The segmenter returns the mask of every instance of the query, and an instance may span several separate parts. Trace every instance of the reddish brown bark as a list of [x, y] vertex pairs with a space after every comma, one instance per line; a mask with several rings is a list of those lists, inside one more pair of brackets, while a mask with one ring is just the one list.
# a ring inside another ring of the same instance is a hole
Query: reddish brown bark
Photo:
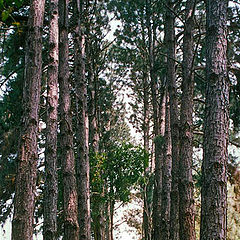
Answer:
[[68, 30], [69, 26], [68, 21], [68, 0], [60, 0], [59, 3], [59, 87], [60, 91], [59, 96], [60, 124], [60, 139], [61, 161], [63, 181], [63, 197], [64, 229], [64, 233], [63, 240], [79, 240], [78, 212], [77, 211], [77, 190], [75, 172], [75, 161], [73, 145], [72, 113], [71, 112], [70, 80], [69, 65], [68, 63], [69, 59], [68, 34]]
[[57, 232], [57, 198], [58, 194], [57, 173], [57, 143], [58, 113], [57, 109], [58, 107], [58, 39], [59, 35], [58, 28], [58, 0], [51, 0], [49, 8], [49, 20], [49, 52], [48, 50], [49, 58], [48, 68], [47, 91], [47, 115], [46, 126], [47, 134], [46, 132], [45, 163], [45, 172], [44, 195], [44, 213], [43, 236], [43, 240], [55, 240]]
[[76, 0], [75, 5], [75, 15], [74, 17], [75, 21], [74, 44], [75, 51], [74, 60], [75, 85], [76, 89], [75, 97], [76, 99], [76, 116], [77, 122], [76, 131], [77, 129], [76, 138], [77, 153], [76, 162], [77, 185], [78, 191], [78, 211], [79, 233], [80, 233], [79, 240], [90, 240], [90, 199], [89, 176], [89, 139], [89, 125], [88, 121], [87, 100], [87, 85], [85, 73], [85, 34], [84, 30], [85, 28], [84, 24], [85, 20], [86, 8], [85, 9], [86, 4], [84, 0]]
[[25, 69], [24, 78], [23, 101], [23, 106], [24, 110], [19, 149], [17, 166], [16, 185], [14, 204], [14, 212], [12, 226], [12, 240], [17, 240], [21, 239], [28, 240], [32, 240], [33, 236], [33, 221], [35, 198], [38, 155], [37, 143], [39, 116], [39, 108], [41, 84], [42, 64], [42, 35], [43, 17], [45, 4], [45, 0], [35, 0], [31, 1], [28, 24], [28, 29], [25, 53]]
[[194, 14], [195, 0], [188, 0], [186, 4], [185, 17], [184, 35], [183, 42], [183, 71], [182, 94], [181, 106], [180, 123], [180, 151], [179, 174], [179, 206], [180, 240], [196, 240], [195, 232], [194, 211], [194, 188], [192, 174], [192, 167], [193, 163], [192, 159], [193, 151], [193, 144], [192, 146], [193, 138], [192, 128], [193, 122], [193, 93], [194, 89], [193, 66], [193, 47]]
[[210, 1], [206, 0], [207, 12], [206, 41], [206, 79], [207, 83], [206, 94], [206, 100], [204, 126], [204, 135], [202, 175], [202, 189], [201, 221], [200, 240], [206, 240], [212, 239], [217, 240], [225, 240], [227, 237], [227, 183], [228, 137], [229, 115], [229, 85], [227, 75], [227, 11], [228, 1], [220, 0]]

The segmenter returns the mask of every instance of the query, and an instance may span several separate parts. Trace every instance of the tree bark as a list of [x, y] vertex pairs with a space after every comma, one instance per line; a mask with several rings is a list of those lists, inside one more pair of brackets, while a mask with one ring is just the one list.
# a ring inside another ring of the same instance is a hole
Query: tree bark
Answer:
[[179, 118], [177, 90], [175, 71], [175, 27], [174, 29], [175, 18], [174, 13], [170, 10], [172, 10], [174, 5], [172, 0], [168, 0], [167, 3], [168, 6], [166, 12], [165, 27], [167, 55], [167, 78], [169, 95], [170, 107], [170, 122], [171, 130], [172, 152], [172, 181], [171, 198], [170, 221], [170, 239], [175, 240], [179, 240], [179, 201], [178, 182], [179, 176], [178, 178], [179, 171], [178, 173], [179, 167]]
[[206, 94], [206, 100], [204, 126], [204, 135], [202, 175], [202, 190], [201, 221], [200, 240], [212, 239], [217, 240], [225, 240], [227, 236], [227, 182], [228, 136], [229, 114], [229, 85], [227, 77], [227, 13], [228, 1], [224, 0], [218, 0], [214, 1], [206, 0], [207, 14], [206, 39], [206, 79], [207, 83]]
[[194, 22], [193, 18], [194, 16], [195, 0], [188, 0], [186, 4], [185, 17], [185, 21], [183, 43], [183, 71], [182, 94], [181, 106], [180, 121], [180, 150], [179, 173], [179, 208], [180, 240], [195, 240], [196, 238], [195, 232], [194, 209], [194, 188], [192, 176], [192, 167], [193, 163], [192, 159], [193, 151], [193, 147], [192, 143], [193, 139], [193, 134], [192, 130], [193, 126], [193, 95], [194, 89], [193, 66], [193, 38]]
[[[89, 120], [90, 118], [89, 130], [90, 134], [89, 135], [90, 151], [96, 156], [99, 152], [99, 143], [98, 122], [98, 103], [97, 99], [98, 91], [97, 85], [98, 85], [97, 81], [97, 76], [94, 76], [94, 67], [90, 65], [92, 65], [91, 61], [91, 57], [90, 56], [89, 68], [88, 72], [89, 78], [89, 104]], [[104, 190], [102, 186], [102, 189], [92, 189], [93, 192], [97, 192], [100, 194], [94, 195], [92, 196], [91, 201], [92, 213], [93, 211], [92, 219], [92, 223], [94, 235], [94, 239], [97, 240], [104, 240], [105, 238], [105, 230], [104, 223], [105, 225], [104, 216], [104, 203], [103, 199], [104, 195]]]
[[78, 216], [80, 237], [78, 238], [81, 240], [90, 240], [90, 199], [89, 176], [89, 149], [88, 145], [89, 131], [88, 115], [87, 106], [87, 86], [85, 74], [85, 42], [84, 23], [84, 19], [86, 14], [85, 1], [83, 0], [76, 0], [75, 5], [75, 23], [74, 42], [75, 54], [74, 58], [75, 76], [75, 83], [76, 91], [75, 95], [76, 101], [76, 116], [77, 122], [76, 131], [77, 129], [76, 138], [77, 154], [76, 161], [77, 171], [76, 169], [77, 177], [78, 199]]
[[75, 172], [75, 161], [73, 143], [72, 115], [71, 111], [71, 107], [70, 84], [69, 80], [70, 74], [68, 61], [69, 63], [68, 30], [69, 26], [68, 21], [68, 8], [69, 0], [60, 0], [59, 3], [59, 88], [60, 92], [59, 97], [60, 123], [60, 143], [61, 161], [63, 181], [63, 203], [64, 225], [64, 233], [63, 240], [79, 240], [78, 210], [77, 212], [77, 190]]
[[161, 164], [162, 166], [162, 157], [161, 144], [159, 141], [159, 135], [161, 135], [160, 126], [160, 106], [158, 98], [158, 92], [156, 70], [155, 68], [156, 62], [154, 50], [155, 50], [156, 26], [152, 23], [151, 14], [150, 8], [152, 3], [151, 0], [146, 0], [146, 18], [148, 37], [148, 49], [149, 65], [151, 85], [152, 100], [153, 110], [153, 120], [154, 124], [153, 128], [155, 140], [154, 138], [154, 150], [155, 148], [154, 157], [154, 180], [153, 203], [153, 210], [152, 223], [153, 227], [152, 232], [152, 239], [156, 240], [160, 238], [160, 227], [161, 205], [162, 178]]
[[45, 4], [45, 0], [33, 0], [30, 7], [28, 23], [28, 30], [26, 43], [25, 64], [24, 80], [23, 99], [24, 112], [21, 132], [17, 166], [16, 183], [14, 206], [14, 212], [12, 226], [12, 240], [24, 239], [25, 240], [32, 240], [33, 236], [33, 222], [36, 188], [37, 166], [38, 158], [37, 139], [38, 135], [39, 113], [40, 94], [41, 86], [42, 62], [42, 35], [43, 19]]
[[171, 200], [170, 196], [171, 190], [171, 176], [172, 164], [171, 135], [170, 122], [170, 118], [169, 99], [168, 94], [166, 94], [166, 108], [165, 125], [164, 146], [164, 150], [163, 165], [162, 172], [163, 176], [162, 183], [162, 191], [161, 218], [161, 239], [164, 240], [169, 240], [170, 234], [170, 208]]
[[[145, 72], [143, 72], [143, 78], [144, 98], [144, 111], [143, 116], [144, 118], [143, 123], [144, 143], [144, 148], [148, 154], [149, 150], [149, 141], [150, 121], [149, 100], [149, 93], [148, 74]], [[146, 240], [150, 240], [151, 238], [151, 209], [152, 205], [149, 201], [149, 191], [150, 185], [148, 181], [143, 187], [144, 187], [144, 195], [143, 220], [143, 239]], [[144, 173], [146, 178], [149, 178], [150, 170], [150, 166], [145, 166], [145, 173]]]
[[58, 63], [59, 59], [58, 50], [59, 33], [58, 29], [58, 0], [51, 0], [49, 8], [49, 51], [48, 75], [47, 84], [47, 115], [46, 128], [47, 132], [46, 135], [45, 168], [44, 198], [44, 213], [43, 236], [43, 240], [55, 240], [57, 232], [57, 198], [58, 194], [57, 171], [57, 140], [58, 118]]

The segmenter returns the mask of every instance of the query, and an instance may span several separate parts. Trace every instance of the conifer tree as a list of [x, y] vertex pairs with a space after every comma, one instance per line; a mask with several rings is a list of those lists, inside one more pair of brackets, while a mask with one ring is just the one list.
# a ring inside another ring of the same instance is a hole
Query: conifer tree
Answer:
[[192, 175], [193, 157], [193, 104], [194, 82], [193, 68], [194, 56], [194, 44], [193, 40], [194, 22], [194, 16], [195, 0], [188, 0], [186, 4], [185, 15], [184, 31], [183, 44], [183, 66], [182, 71], [183, 73], [182, 90], [181, 111], [180, 116], [180, 149], [179, 172], [179, 213], [180, 235], [180, 240], [196, 240], [195, 231], [194, 208], [194, 188]]
[[78, 211], [79, 233], [80, 233], [79, 240], [90, 240], [90, 197], [89, 174], [89, 126], [88, 119], [87, 98], [87, 94], [86, 63], [85, 61], [86, 57], [85, 47], [86, 41], [85, 31], [86, 27], [84, 24], [86, 24], [87, 9], [86, 8], [87, 4], [85, 0], [76, 0], [74, 3], [74, 21], [75, 25], [74, 34], [74, 65], [75, 89], [76, 110], [75, 112], [77, 121], [76, 124], [76, 144], [77, 148], [76, 167], [77, 184], [78, 200]]
[[68, 38], [69, 22], [69, 12], [68, 14], [69, 0], [60, 0], [59, 3], [59, 100], [60, 122], [60, 134], [59, 138], [60, 148], [60, 158], [62, 170], [63, 182], [63, 214], [64, 228], [63, 239], [66, 240], [70, 239], [73, 240], [79, 240], [79, 233], [77, 195], [77, 191], [76, 178], [74, 149], [73, 142], [73, 131], [71, 101], [70, 88], [71, 86], [70, 81], [69, 58], [69, 42]]
[[44, 213], [43, 236], [44, 240], [55, 240], [57, 231], [57, 199], [58, 193], [57, 170], [57, 141], [58, 119], [58, 68], [59, 60], [58, 43], [59, 39], [58, 16], [58, 0], [51, 0], [49, 7], [49, 41], [48, 45], [49, 49], [48, 63], [47, 94], [47, 102], [46, 137], [45, 160], [45, 173], [44, 196]]
[[179, 121], [178, 100], [177, 93], [176, 74], [175, 70], [176, 62], [175, 64], [176, 54], [176, 48], [175, 25], [175, 15], [173, 11], [174, 6], [174, 2], [172, 0], [168, 0], [166, 4], [165, 31], [166, 36], [165, 41], [166, 41], [167, 59], [167, 78], [169, 95], [170, 111], [170, 124], [171, 130], [172, 152], [172, 172], [171, 199], [170, 222], [170, 239], [175, 240], [179, 240], [179, 192], [178, 188], [179, 172]]
[[208, 0], [206, 2], [207, 17], [206, 22], [206, 79], [207, 83], [206, 90], [206, 99], [204, 125], [204, 134], [202, 176], [202, 182], [201, 221], [200, 240], [217, 239], [225, 240], [227, 237], [227, 180], [228, 142], [229, 110], [229, 87], [227, 71], [227, 14], [228, 0], [218, 0], [214, 1]]
[[25, 68], [23, 94], [23, 114], [22, 125], [19, 148], [16, 179], [16, 186], [14, 204], [14, 212], [12, 226], [12, 240], [22, 239], [27, 240], [32, 240], [33, 236], [33, 221], [35, 202], [37, 172], [38, 154], [38, 147], [37, 140], [38, 134], [39, 112], [42, 66], [42, 32], [45, 1], [43, 0], [33, 0], [30, 6], [28, 22], [28, 31], [26, 40], [25, 55]]

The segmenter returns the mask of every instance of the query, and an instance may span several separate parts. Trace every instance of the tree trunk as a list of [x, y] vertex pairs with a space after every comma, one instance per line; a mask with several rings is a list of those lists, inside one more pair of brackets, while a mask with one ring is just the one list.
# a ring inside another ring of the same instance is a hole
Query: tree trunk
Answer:
[[[90, 138], [89, 140], [91, 148], [92, 153], [96, 155], [99, 153], [99, 143], [98, 124], [98, 120], [97, 122], [98, 117], [97, 110], [98, 109], [97, 102], [97, 89], [96, 85], [98, 84], [96, 82], [97, 80], [93, 78], [89, 78], [90, 80], [89, 88], [90, 96], [89, 106], [90, 118], [90, 123], [89, 127], [90, 133]], [[94, 189], [91, 191], [100, 193], [92, 196], [91, 201], [93, 213], [92, 218], [95, 240], [105, 240], [105, 229], [104, 224], [105, 226], [104, 215], [104, 199], [103, 201], [104, 194], [104, 190], [102, 186], [102, 189]], [[94, 74], [93, 73], [89, 74], [90, 76]]]
[[162, 187], [162, 175], [163, 153], [164, 140], [165, 126], [165, 119], [166, 103], [166, 99], [164, 94], [163, 93], [160, 106], [159, 116], [157, 120], [159, 123], [159, 119], [161, 119], [160, 121], [158, 134], [155, 138], [154, 140], [155, 144], [155, 161], [154, 182], [153, 203], [153, 237], [152, 235], [153, 240], [159, 240], [161, 237], [161, 209]]
[[110, 226], [109, 236], [109, 240], [113, 240], [114, 239], [113, 236], [113, 229], [114, 231], [113, 227], [114, 221], [113, 222], [114, 218], [113, 219], [114, 215], [114, 210], [115, 202], [114, 200], [110, 200], [110, 221], [109, 228]]
[[167, 93], [166, 100], [166, 106], [165, 125], [164, 146], [164, 152], [163, 165], [162, 172], [163, 176], [162, 183], [162, 194], [161, 215], [161, 239], [164, 240], [169, 240], [170, 234], [170, 207], [171, 201], [170, 197], [171, 189], [171, 174], [172, 166], [171, 139], [170, 119], [169, 98]]
[[154, 52], [155, 46], [155, 38], [154, 34], [156, 33], [155, 25], [152, 24], [151, 19], [151, 14], [150, 10], [151, 4], [151, 0], [146, 0], [146, 17], [148, 37], [148, 51], [151, 86], [152, 99], [153, 111], [153, 117], [154, 125], [153, 129], [154, 133], [154, 150], [155, 148], [154, 157], [155, 161], [154, 162], [154, 180], [153, 203], [153, 212], [152, 221], [153, 227], [152, 231], [153, 239], [156, 240], [160, 238], [160, 226], [161, 204], [161, 198], [162, 178], [162, 174], [161, 169], [162, 159], [161, 144], [158, 140], [160, 132], [160, 127], [159, 120], [160, 116], [159, 109], [158, 91], [157, 84], [157, 79], [155, 65], [155, 56]]
[[85, 41], [84, 24], [85, 14], [86, 16], [85, 2], [82, 0], [76, 0], [75, 5], [75, 27], [74, 40], [75, 56], [74, 60], [75, 68], [75, 83], [76, 91], [75, 95], [76, 99], [76, 114], [77, 124], [76, 129], [77, 131], [76, 136], [77, 156], [76, 161], [77, 171], [76, 169], [77, 176], [78, 198], [78, 216], [80, 237], [78, 238], [81, 240], [90, 240], [90, 200], [89, 177], [89, 149], [88, 145], [89, 129], [88, 117], [87, 104], [87, 86], [85, 74]]
[[[97, 67], [94, 61], [93, 56], [91, 56], [94, 51], [91, 47], [91, 41], [88, 41], [87, 47], [88, 57], [88, 80], [89, 102], [89, 107], [88, 105], [89, 113], [89, 138], [90, 150], [93, 155], [97, 155], [99, 152], [99, 141], [98, 106], [98, 93], [99, 95], [98, 88], [98, 78]], [[93, 192], [97, 192], [100, 194], [94, 194], [91, 198], [92, 220], [92, 224], [94, 235], [94, 240], [105, 240], [105, 228], [104, 209], [105, 211], [103, 198], [104, 196], [104, 189], [99, 189], [99, 185], [97, 189], [92, 189]], [[88, 33], [91, 31], [87, 28]]]
[[228, 1], [218, 0], [212, 1], [206, 0], [207, 12], [206, 41], [206, 79], [207, 83], [206, 94], [206, 100], [204, 126], [203, 164], [202, 167], [202, 192], [201, 223], [200, 240], [212, 239], [217, 240], [225, 240], [227, 236], [227, 182], [228, 136], [229, 114], [229, 86], [227, 72], [227, 13]]
[[77, 190], [75, 172], [75, 161], [73, 145], [73, 137], [72, 120], [71, 105], [70, 86], [69, 79], [70, 75], [68, 62], [69, 62], [68, 34], [68, 0], [60, 0], [59, 3], [59, 87], [60, 91], [59, 98], [60, 122], [60, 143], [61, 161], [63, 180], [63, 203], [64, 225], [64, 233], [63, 240], [79, 240], [78, 212], [77, 211]]
[[19, 149], [17, 167], [16, 184], [14, 204], [14, 212], [12, 226], [12, 240], [24, 239], [25, 240], [32, 240], [33, 236], [33, 222], [35, 199], [38, 155], [37, 142], [38, 133], [40, 93], [41, 85], [42, 63], [42, 34], [43, 20], [45, 1], [43, 0], [33, 0], [30, 7], [28, 23], [28, 33], [26, 43], [25, 66], [23, 97], [23, 108], [24, 110]]
[[[144, 143], [144, 148], [148, 154], [149, 150], [149, 141], [150, 121], [149, 100], [149, 93], [148, 74], [144, 72], [143, 71], [143, 75], [144, 95], [144, 111], [143, 115], [144, 119], [143, 123]], [[146, 240], [150, 240], [151, 238], [151, 209], [152, 205], [149, 201], [149, 192], [148, 190], [150, 186], [149, 182], [147, 182], [144, 186], [144, 191], [143, 189], [144, 195], [143, 220], [143, 239]], [[150, 170], [150, 166], [145, 166], [145, 173], [144, 173], [146, 178], [149, 178]]]
[[49, 59], [48, 68], [47, 91], [47, 115], [46, 128], [47, 132], [46, 135], [45, 168], [44, 198], [44, 213], [43, 236], [43, 240], [55, 240], [57, 231], [57, 198], [58, 194], [57, 173], [57, 135], [58, 121], [57, 117], [58, 113], [57, 109], [58, 107], [58, 60], [59, 62], [58, 53], [58, 40], [59, 36], [58, 25], [58, 0], [50, 0], [49, 13], [50, 13], [49, 20]]
[[180, 151], [179, 174], [179, 208], [180, 240], [195, 240], [196, 238], [195, 232], [194, 209], [194, 188], [192, 176], [192, 167], [193, 163], [192, 159], [193, 151], [193, 147], [192, 143], [193, 139], [192, 127], [193, 121], [193, 95], [194, 89], [193, 66], [193, 38], [194, 22], [193, 18], [194, 16], [195, 0], [188, 0], [186, 4], [185, 23], [184, 29], [183, 48], [183, 71], [182, 94], [181, 106], [180, 123]]
[[177, 89], [175, 71], [175, 30], [174, 26], [175, 20], [174, 14], [171, 10], [173, 9], [173, 0], [168, 0], [167, 3], [168, 7], [166, 11], [165, 28], [165, 34], [167, 53], [167, 76], [169, 96], [170, 106], [170, 124], [171, 128], [172, 148], [172, 181], [171, 198], [170, 221], [170, 240], [179, 240], [179, 202], [178, 181], [179, 159], [179, 113], [178, 108]]

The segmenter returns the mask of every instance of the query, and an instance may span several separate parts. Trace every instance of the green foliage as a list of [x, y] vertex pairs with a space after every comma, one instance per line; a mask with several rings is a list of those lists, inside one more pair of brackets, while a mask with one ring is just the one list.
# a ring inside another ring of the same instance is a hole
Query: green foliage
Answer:
[[159, 135], [157, 136], [156, 136], [154, 140], [155, 144], [162, 146], [164, 145], [165, 141], [165, 140], [164, 136]]
[[2, 139], [0, 143], [0, 211], [1, 209], [0, 221], [4, 222], [10, 214], [12, 206], [9, 202], [12, 202], [12, 196], [14, 192], [15, 186], [16, 163], [17, 149], [19, 138], [19, 127], [21, 122], [22, 110], [22, 100], [23, 78], [23, 54], [22, 45], [24, 36], [15, 32], [10, 34], [6, 40], [7, 46], [5, 53], [6, 61], [4, 66], [2, 79], [3, 83], [7, 79], [5, 92], [0, 101], [0, 138]]
[[26, 1], [24, 0], [0, 0], [0, 10], [1, 18], [0, 22], [6, 22], [10, 17], [14, 23], [15, 22], [16, 22], [13, 15], [11, 15], [15, 12], [19, 11], [19, 7], [20, 8], [24, 5]]
[[91, 188], [94, 189], [93, 194], [97, 194], [101, 195], [104, 187], [106, 191], [104, 197], [106, 199], [114, 199], [114, 202], [118, 200], [124, 202], [130, 201], [129, 200], [131, 190], [137, 187], [143, 175], [145, 162], [147, 161], [147, 155], [141, 147], [132, 145], [131, 143], [126, 143], [122, 143], [117, 145], [112, 145], [106, 153], [92, 155], [90, 158], [91, 168]]

